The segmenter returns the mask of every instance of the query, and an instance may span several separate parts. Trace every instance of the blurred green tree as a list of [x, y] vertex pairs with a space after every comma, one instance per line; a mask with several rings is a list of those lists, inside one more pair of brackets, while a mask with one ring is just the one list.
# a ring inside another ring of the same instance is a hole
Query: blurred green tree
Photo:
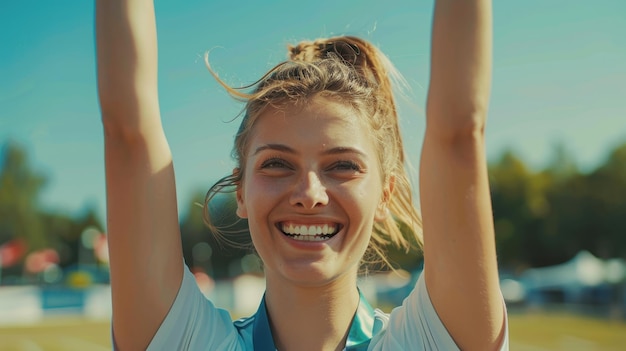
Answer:
[[626, 257], [626, 162], [626, 143], [613, 149], [604, 163], [588, 173], [580, 172], [573, 158], [561, 143], [554, 148], [554, 156], [546, 169], [534, 173], [511, 151], [505, 152], [497, 161], [490, 164], [489, 169], [498, 253], [501, 264], [519, 270], [530, 266], [537, 267], [559, 264], [570, 259], [581, 250], [587, 250], [600, 257]]
[[[40, 206], [39, 197], [47, 182], [47, 177], [34, 169], [29, 162], [28, 155], [24, 146], [14, 141], [6, 141], [0, 149], [0, 245], [15, 239], [22, 239], [27, 245], [27, 253], [46, 248], [52, 248], [58, 253], [61, 267], [70, 266], [77, 263], [81, 233], [87, 228], [92, 227], [102, 230], [103, 226], [94, 209], [90, 208], [85, 208], [77, 215], [72, 216], [53, 209], [44, 211]], [[20, 263], [10, 267], [3, 267], [3, 277], [22, 275], [24, 257], [20, 257]]]
[[596, 255], [604, 257], [626, 257], [626, 143], [612, 149], [606, 161], [599, 167], [588, 175], [586, 179], [588, 186], [586, 193], [585, 201], [588, 212], [580, 215], [585, 217], [587, 232], [580, 234], [584, 241]]
[[181, 232], [183, 244], [183, 254], [188, 265], [194, 269], [201, 269], [215, 279], [229, 278], [244, 273], [259, 273], [255, 271], [249, 271], [242, 263], [242, 258], [254, 252], [248, 231], [247, 222], [236, 216], [236, 201], [233, 193], [222, 193], [213, 198], [210, 205], [211, 218], [213, 222], [222, 232], [218, 233], [210, 230], [204, 221], [204, 211], [203, 207], [205, 196], [204, 192], [197, 191], [185, 209], [185, 214], [181, 220]]
[[38, 198], [47, 181], [46, 176], [34, 170], [29, 163], [25, 148], [14, 141], [8, 141], [2, 147], [0, 157], [0, 244], [14, 238], [23, 238], [28, 244], [30, 250], [39, 249], [49, 246], [50, 238], [45, 235], [38, 209]]
[[495, 162], [489, 165], [489, 171], [498, 255], [502, 263], [523, 269], [528, 263], [537, 261], [537, 256], [552, 254], [548, 250], [544, 250], [545, 244], [540, 229], [542, 220], [548, 211], [548, 204], [545, 197], [545, 190], [549, 183], [549, 179], [544, 175], [533, 174], [526, 166], [512, 151], [508, 150]]

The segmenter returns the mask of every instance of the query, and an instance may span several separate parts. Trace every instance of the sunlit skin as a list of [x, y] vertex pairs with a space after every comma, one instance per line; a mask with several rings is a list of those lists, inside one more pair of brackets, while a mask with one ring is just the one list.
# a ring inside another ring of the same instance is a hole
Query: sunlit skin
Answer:
[[[373, 224], [385, 217], [389, 197], [395, 214], [402, 199], [391, 197], [394, 178], [382, 177], [377, 148], [365, 115], [339, 102], [317, 98], [303, 108], [267, 108], [252, 127], [240, 167], [243, 177], [237, 185], [238, 215], [248, 219], [255, 248], [264, 262], [267, 285], [265, 299], [273, 339], [278, 350], [318, 351], [343, 350], [359, 298], [356, 282], [359, 263], [369, 243]], [[424, 279], [432, 305], [446, 330], [432, 329], [431, 320], [401, 312], [391, 316], [389, 329], [400, 330], [407, 336], [448, 333], [461, 350], [493, 350], [506, 337], [506, 313], [500, 292], [484, 135], [491, 86], [492, 26], [492, 0], [436, 0], [433, 19], [430, 74], [426, 110], [426, 125], [420, 161], [419, 200], [423, 222]], [[111, 260], [112, 322], [116, 345], [125, 350], [146, 349], [172, 309], [185, 273], [172, 157], [160, 116], [157, 80], [158, 57], [154, 0], [103, 0], [96, 3], [98, 89], [104, 135], [107, 201], [107, 227]], [[187, 331], [196, 333], [195, 314], [185, 321], [184, 335], [171, 341], [190, 345], [196, 340], [210, 344], [204, 348], [217, 349], [222, 340], [188, 337]], [[355, 68], [369, 79], [369, 70], [385, 73], [378, 53]], [[371, 82], [380, 87], [376, 98], [356, 102], [366, 104], [391, 97], [384, 93], [387, 79]], [[301, 88], [285, 81], [275, 87], [290, 97]], [[423, 342], [410, 337], [399, 349], [416, 349]], [[400, 340], [388, 334], [381, 334], [380, 347]], [[207, 331], [224, 326], [219, 323], [206, 325]], [[278, 104], [270, 91], [268, 105]], [[310, 79], [302, 76], [302, 89]], [[437, 349], [442, 339], [434, 338]], [[368, 50], [356, 50], [368, 57]], [[262, 87], [270, 75], [258, 84]]]
[[[268, 283], [320, 286], [326, 285], [339, 279], [355, 287], [358, 265], [368, 245], [374, 221], [383, 219], [386, 213], [382, 199], [384, 190], [377, 153], [363, 117], [350, 108], [326, 98], [317, 97], [305, 107], [270, 108], [263, 113], [256, 122], [249, 145], [249, 155], [246, 161], [243, 181], [238, 192], [238, 216], [248, 219], [252, 238], [256, 249], [263, 261]], [[297, 226], [315, 226], [335, 228], [336, 234], [325, 241], [302, 241], [291, 238], [282, 231]]]

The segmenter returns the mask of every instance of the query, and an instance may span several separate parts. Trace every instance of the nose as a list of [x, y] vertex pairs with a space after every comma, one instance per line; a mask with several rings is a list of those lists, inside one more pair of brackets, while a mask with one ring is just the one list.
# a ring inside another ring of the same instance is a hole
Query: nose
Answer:
[[325, 188], [316, 172], [311, 171], [305, 173], [297, 180], [290, 198], [290, 205], [300, 207], [307, 209], [312, 209], [319, 206], [323, 206], [328, 204], [328, 195]]

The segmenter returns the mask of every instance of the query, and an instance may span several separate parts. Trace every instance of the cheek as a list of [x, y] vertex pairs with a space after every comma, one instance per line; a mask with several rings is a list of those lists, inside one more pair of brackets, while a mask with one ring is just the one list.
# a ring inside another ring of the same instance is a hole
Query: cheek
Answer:
[[283, 198], [287, 185], [280, 181], [272, 180], [258, 176], [251, 176], [245, 179], [245, 185], [243, 188], [243, 197], [242, 201], [247, 211], [250, 229], [254, 230], [252, 227], [257, 223], [267, 217], [269, 210], [276, 206], [276, 202]]
[[288, 185], [286, 181], [266, 178], [258, 176], [260, 177], [251, 177], [248, 181], [247, 191], [246, 193], [249, 198], [249, 202], [254, 202], [261, 201], [268, 202], [284, 193]]
[[351, 188], [346, 186], [342, 186], [338, 188], [335, 194], [338, 201], [342, 202], [347, 209], [352, 212], [352, 216], [357, 216], [366, 221], [373, 219], [377, 208], [379, 207], [382, 192], [381, 187], [378, 183], [370, 182], [364, 182], [355, 187]]

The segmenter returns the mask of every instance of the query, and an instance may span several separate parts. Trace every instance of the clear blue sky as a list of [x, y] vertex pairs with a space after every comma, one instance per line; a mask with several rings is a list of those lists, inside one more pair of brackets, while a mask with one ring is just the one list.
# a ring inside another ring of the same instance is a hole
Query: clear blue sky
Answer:
[[[423, 110], [428, 79], [428, 64], [432, 1], [319, 0], [313, 1], [244, 1], [156, 0], [159, 37], [160, 98], [164, 125], [174, 155], [181, 211], [194, 190], [204, 191], [217, 179], [231, 170], [230, 147], [238, 123], [224, 123], [237, 114], [241, 106], [231, 100], [206, 72], [201, 57], [205, 51], [213, 48], [212, 63], [221, 76], [231, 84], [248, 84], [285, 57], [285, 45], [299, 40], [341, 34], [360, 35], [380, 45], [411, 84], [412, 90], [401, 106], [402, 126], [412, 162], [417, 165], [423, 128]], [[528, 0], [524, 1], [495, 1], [494, 76], [487, 138], [489, 159], [493, 160], [507, 148], [513, 149], [532, 167], [539, 169], [549, 161], [555, 142], [563, 143], [575, 158], [582, 169], [589, 169], [601, 162], [609, 149], [626, 140], [626, 0], [581, 1], [561, 0]], [[47, 1], [23, 0], [0, 2], [0, 143], [11, 137], [27, 147], [32, 167], [50, 178], [41, 198], [43, 205], [74, 213], [88, 203], [104, 213], [103, 142], [96, 91], [93, 1]]]

